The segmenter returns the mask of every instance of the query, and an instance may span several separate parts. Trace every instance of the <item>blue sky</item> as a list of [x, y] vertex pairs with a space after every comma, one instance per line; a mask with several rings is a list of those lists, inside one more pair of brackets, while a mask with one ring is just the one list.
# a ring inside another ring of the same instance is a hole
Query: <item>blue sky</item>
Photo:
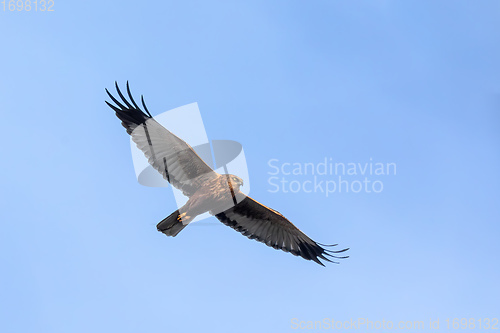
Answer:
[[[367, 319], [374, 321], [425, 321], [440, 319], [442, 332], [447, 318], [500, 318], [499, 220], [500, 106], [500, 5], [498, 1], [278, 1], [193, 1], [171, 2], [104, 1], [56, 2], [53, 12], [1, 12], [0, 107], [3, 122], [0, 206], [2, 229], [0, 233], [0, 331], [5, 332], [291, 332], [293, 318], [301, 321]], [[252, 196], [284, 214], [314, 240], [350, 247], [351, 258], [325, 268], [247, 239], [223, 225], [190, 226], [173, 239], [156, 232], [155, 224], [176, 209], [171, 189], [142, 187], [135, 179], [127, 134], [105, 102], [104, 88], [112, 88], [115, 80], [122, 84], [129, 79], [134, 95], [144, 94], [152, 115], [193, 102], [199, 105], [209, 139], [240, 141], [244, 148], [252, 184]], [[320, 193], [270, 193], [268, 161], [319, 163], [326, 157], [341, 162], [365, 163], [370, 160], [397, 163], [397, 174], [383, 177], [384, 189], [381, 193], [337, 193], [328, 197]]]

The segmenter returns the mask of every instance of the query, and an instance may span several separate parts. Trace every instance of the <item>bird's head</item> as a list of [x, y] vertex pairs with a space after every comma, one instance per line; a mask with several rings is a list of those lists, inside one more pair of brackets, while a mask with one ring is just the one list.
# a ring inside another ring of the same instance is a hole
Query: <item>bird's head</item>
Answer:
[[234, 175], [228, 174], [230, 175], [227, 175], [228, 178], [231, 183], [232, 187], [237, 190], [238, 190], [240, 186], [243, 186], [244, 184], [243, 180], [239, 177]]

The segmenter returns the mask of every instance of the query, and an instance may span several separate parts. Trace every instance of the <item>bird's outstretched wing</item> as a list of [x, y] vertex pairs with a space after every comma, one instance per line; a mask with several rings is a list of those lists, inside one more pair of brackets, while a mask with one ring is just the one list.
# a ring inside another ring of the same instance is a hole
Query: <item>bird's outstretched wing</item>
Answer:
[[168, 181], [174, 186], [182, 191], [185, 195], [189, 196], [193, 195], [200, 186], [207, 180], [218, 177], [217, 173], [205, 163], [187, 143], [166, 129], [153, 118], [149, 112], [141, 95], [141, 101], [144, 108], [145, 112], [137, 105], [132, 96], [127, 81], [127, 93], [130, 101], [125, 98], [121, 92], [115, 81], [116, 90], [122, 102], [119, 101], [106, 90], [107, 94], [116, 105], [106, 102], [116, 113], [116, 115], [122, 122], [122, 124], [131, 136], [137, 147], [143, 151], [149, 162]]
[[327, 246], [315, 242], [302, 232], [280, 213], [265, 206], [247, 196], [240, 202], [231, 208], [221, 213], [215, 215], [220, 221], [251, 239], [255, 239], [271, 247], [285, 251], [308, 260], [312, 260], [319, 264], [324, 266], [320, 259], [332, 262], [327, 256], [340, 259], [347, 258], [347, 256], [342, 257], [334, 255], [349, 250], [345, 249], [334, 251], [326, 249], [320, 245]]

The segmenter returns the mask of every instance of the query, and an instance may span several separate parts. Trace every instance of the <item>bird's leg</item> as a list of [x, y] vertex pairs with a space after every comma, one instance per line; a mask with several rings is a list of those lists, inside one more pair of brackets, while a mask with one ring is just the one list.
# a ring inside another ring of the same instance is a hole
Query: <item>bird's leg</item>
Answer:
[[195, 217], [206, 211], [206, 209], [204, 210], [199, 210], [200, 200], [194, 196], [193, 195], [183, 207], [179, 208], [179, 215], [177, 218], [177, 220], [182, 222], [183, 224], [187, 224], [191, 222]]
[[186, 220], [186, 221], [190, 219], [191, 217], [186, 215], [188, 214], [185, 212], [180, 214], [179, 215], [177, 218], [178, 221]]

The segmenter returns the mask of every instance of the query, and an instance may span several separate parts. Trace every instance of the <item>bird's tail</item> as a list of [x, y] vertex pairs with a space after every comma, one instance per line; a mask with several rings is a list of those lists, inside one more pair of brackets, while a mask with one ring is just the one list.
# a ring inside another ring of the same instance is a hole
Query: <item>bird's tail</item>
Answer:
[[157, 224], [157, 230], [169, 236], [175, 237], [181, 230], [183, 230], [187, 225], [187, 221], [184, 221], [185, 224], [183, 224], [179, 210], [178, 210], [176, 211], [175, 211], [167, 217]]

